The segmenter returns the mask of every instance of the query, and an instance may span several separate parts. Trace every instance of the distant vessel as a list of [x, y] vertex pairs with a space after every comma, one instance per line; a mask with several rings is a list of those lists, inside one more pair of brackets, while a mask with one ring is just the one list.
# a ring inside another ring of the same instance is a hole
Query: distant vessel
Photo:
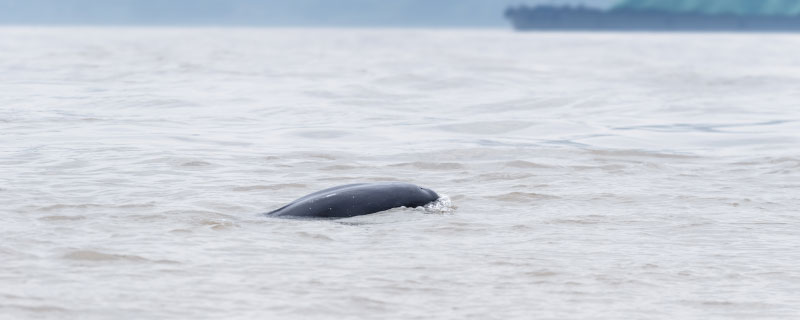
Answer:
[[677, 0], [663, 1], [641, 0], [624, 0], [609, 9], [599, 9], [580, 6], [559, 6], [513, 7], [506, 10], [505, 15], [517, 30], [608, 30], [631, 31], [800, 31], [800, 0]]

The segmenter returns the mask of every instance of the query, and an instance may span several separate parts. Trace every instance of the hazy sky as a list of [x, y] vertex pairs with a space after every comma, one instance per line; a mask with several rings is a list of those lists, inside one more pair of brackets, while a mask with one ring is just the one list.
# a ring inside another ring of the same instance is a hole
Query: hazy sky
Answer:
[[506, 24], [502, 16], [503, 10], [510, 5], [525, 4], [583, 4], [595, 6], [607, 6], [616, 0], [0, 0], [0, 24], [138, 24], [183, 25], [187, 24], [218, 25], [240, 24], [245, 25], [299, 26], [501, 26]]

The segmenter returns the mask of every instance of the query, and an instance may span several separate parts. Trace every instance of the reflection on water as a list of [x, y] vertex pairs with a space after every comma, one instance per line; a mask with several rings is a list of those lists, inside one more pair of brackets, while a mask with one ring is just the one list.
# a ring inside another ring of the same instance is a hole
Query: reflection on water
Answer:
[[[357, 317], [528, 318], [532, 315], [561, 319], [680, 318], [797, 318], [800, 269], [796, 267], [800, 200], [800, 124], [796, 110], [800, 63], [791, 53], [800, 45], [796, 35], [716, 34], [513, 33], [501, 31], [360, 30], [0, 28], [0, 43], [14, 43], [14, 50], [0, 50], [0, 207], [4, 208], [0, 241], [0, 312], [13, 318], [250, 318], [254, 316], [304, 319]], [[409, 181], [448, 195], [448, 202], [424, 210], [398, 209], [369, 216], [333, 221], [269, 219], [259, 215], [313, 191], [359, 181]]]

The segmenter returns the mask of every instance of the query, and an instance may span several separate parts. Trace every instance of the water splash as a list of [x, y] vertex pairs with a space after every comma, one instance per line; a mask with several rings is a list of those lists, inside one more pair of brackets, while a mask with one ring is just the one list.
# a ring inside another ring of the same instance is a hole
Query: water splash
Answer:
[[422, 207], [417, 209], [424, 211], [425, 213], [438, 214], [452, 214], [457, 208], [452, 202], [449, 196], [441, 193], [439, 199], [428, 204]]

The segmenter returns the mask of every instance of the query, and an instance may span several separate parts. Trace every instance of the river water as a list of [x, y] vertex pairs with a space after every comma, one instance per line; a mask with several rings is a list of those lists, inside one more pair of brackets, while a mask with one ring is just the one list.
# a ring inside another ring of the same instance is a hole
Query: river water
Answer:
[[[502, 30], [319, 29], [39, 28], [5, 27], [0, 29], [0, 316], [4, 319], [621, 319], [798, 319], [800, 312], [800, 35], [778, 34], [518, 33]], [[331, 221], [304, 221], [268, 218], [260, 215], [308, 193], [343, 183], [402, 180], [434, 189], [450, 200], [438, 210], [397, 209], [369, 216]]]

